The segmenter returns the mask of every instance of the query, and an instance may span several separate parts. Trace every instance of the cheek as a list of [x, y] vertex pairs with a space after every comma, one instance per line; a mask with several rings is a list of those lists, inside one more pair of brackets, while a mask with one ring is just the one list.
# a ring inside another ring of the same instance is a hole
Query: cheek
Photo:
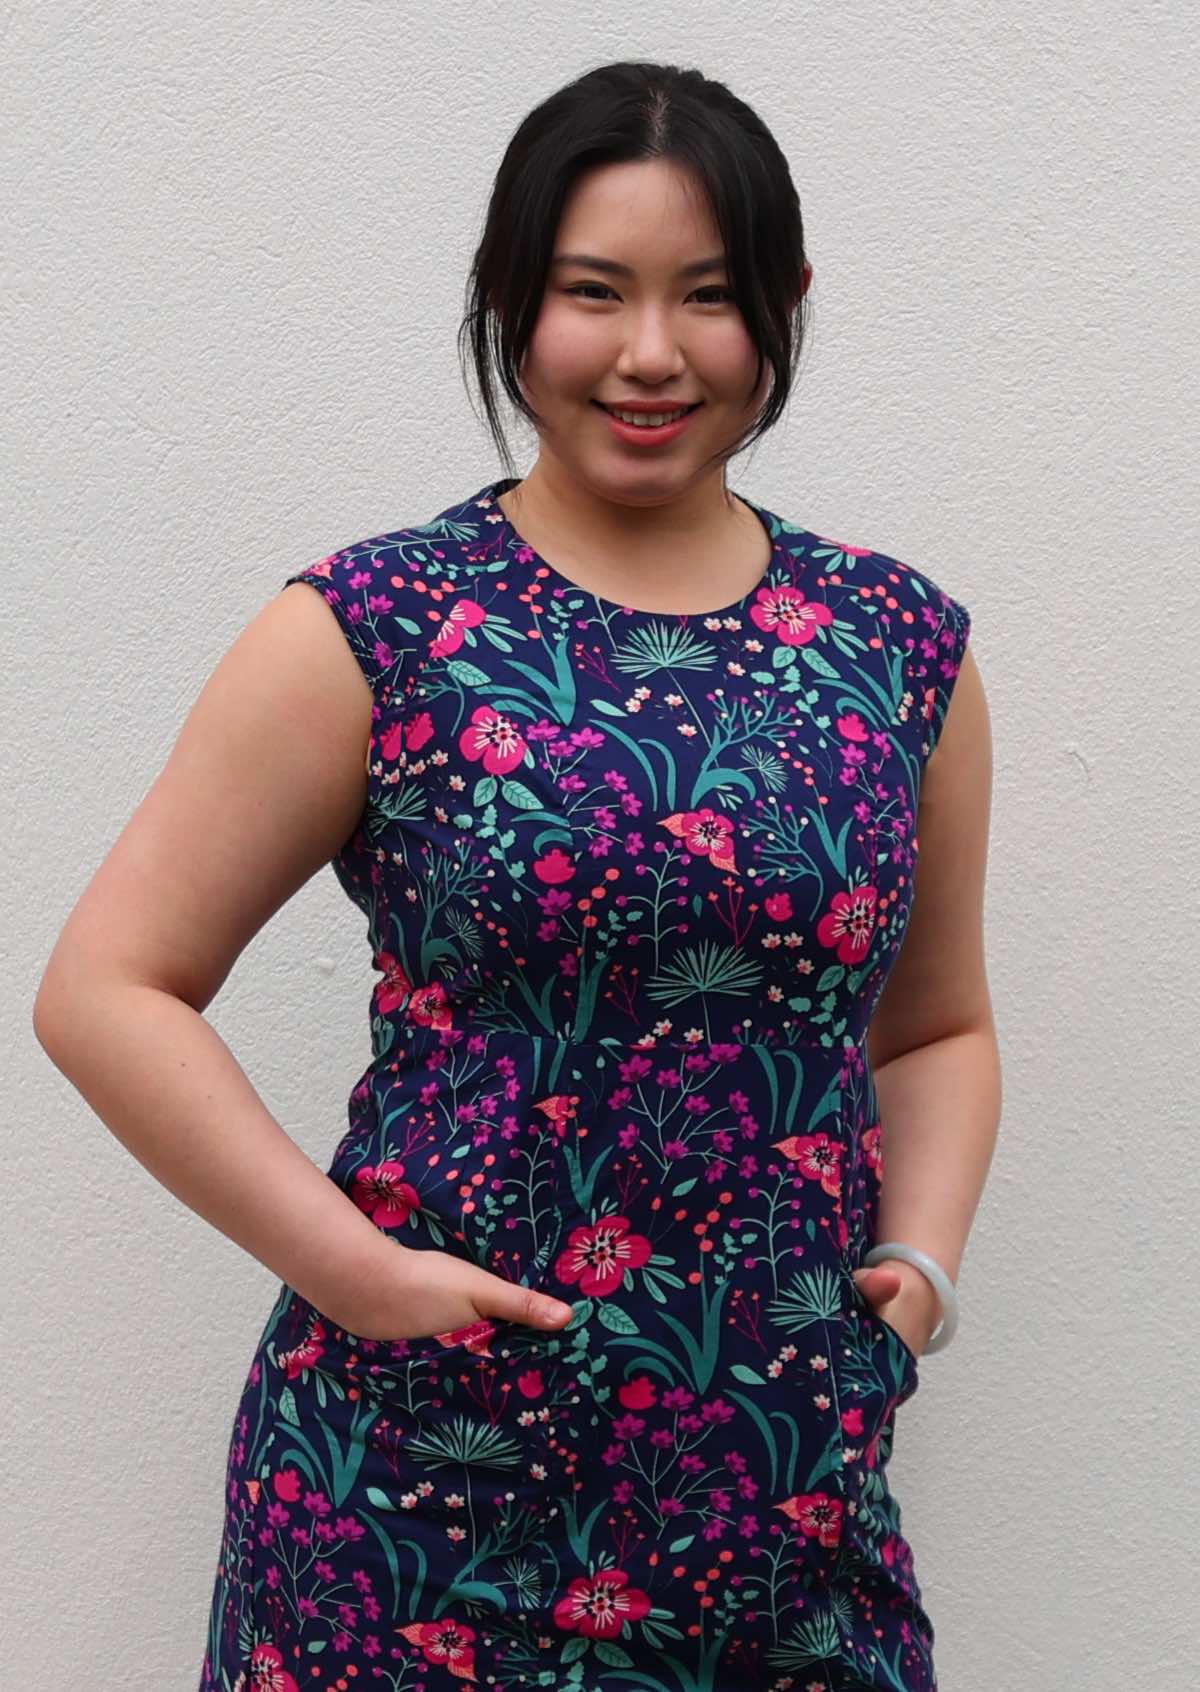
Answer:
[[522, 374], [525, 379], [568, 397], [581, 389], [585, 398], [591, 393], [597, 378], [607, 368], [608, 356], [604, 334], [572, 315], [559, 313], [552, 304], [546, 304], [539, 316], [522, 367]]

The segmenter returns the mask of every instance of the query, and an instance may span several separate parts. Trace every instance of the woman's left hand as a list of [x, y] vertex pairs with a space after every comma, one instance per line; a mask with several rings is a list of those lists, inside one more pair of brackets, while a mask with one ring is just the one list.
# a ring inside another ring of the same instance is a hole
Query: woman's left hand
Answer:
[[884, 1259], [872, 1267], [853, 1270], [853, 1279], [866, 1300], [877, 1314], [896, 1330], [917, 1356], [921, 1356], [941, 1317], [941, 1306], [936, 1290], [926, 1276], [914, 1266], [901, 1259]]

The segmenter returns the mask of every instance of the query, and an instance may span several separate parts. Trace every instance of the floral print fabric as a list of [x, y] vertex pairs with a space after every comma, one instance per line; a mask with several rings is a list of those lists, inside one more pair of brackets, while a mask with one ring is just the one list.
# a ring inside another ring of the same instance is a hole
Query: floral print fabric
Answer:
[[371, 1050], [326, 1172], [392, 1241], [412, 1249], [448, 1252], [574, 1304], [571, 1326], [554, 1334], [491, 1318], [451, 1334], [385, 1344], [353, 1336], [283, 1284], [251, 1361], [234, 1422], [201, 1692], [379, 1686], [398, 1692], [547, 1687], [592, 1692], [834, 1692], [851, 1687], [934, 1692], [933, 1635], [888, 1473], [898, 1410], [918, 1390], [918, 1359], [859, 1293], [851, 1274], [875, 1240], [884, 1151], [865, 1034], [902, 942], [919, 880], [918, 797], [971, 629], [968, 610], [910, 565], [800, 528], [748, 500], [772, 542], [768, 573], [741, 601], [706, 616], [627, 609], [576, 587], [525, 544], [497, 503], [505, 479], [419, 525], [359, 542], [289, 577], [321, 592], [375, 694], [367, 806], [331, 867], [369, 925]]

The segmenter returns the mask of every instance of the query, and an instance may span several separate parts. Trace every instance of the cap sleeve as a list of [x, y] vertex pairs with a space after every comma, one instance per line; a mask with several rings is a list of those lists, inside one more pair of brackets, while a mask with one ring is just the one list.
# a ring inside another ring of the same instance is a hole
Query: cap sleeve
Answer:
[[968, 606], [939, 589], [934, 604], [925, 605], [922, 614], [929, 625], [917, 642], [918, 652], [925, 661], [921, 700], [921, 713], [924, 724], [922, 759], [926, 764], [941, 736], [956, 681], [971, 633], [972, 617]]
[[302, 580], [321, 593], [334, 616], [357, 662], [374, 690], [384, 673], [394, 666], [397, 654], [388, 639], [385, 624], [393, 602], [380, 594], [377, 579], [370, 570], [340, 552], [288, 575], [280, 589]]

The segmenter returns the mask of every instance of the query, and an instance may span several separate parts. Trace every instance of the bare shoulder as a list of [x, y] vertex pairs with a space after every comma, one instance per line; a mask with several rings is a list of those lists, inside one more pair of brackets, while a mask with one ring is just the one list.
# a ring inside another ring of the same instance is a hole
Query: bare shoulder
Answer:
[[305, 583], [293, 583], [272, 597], [238, 635], [201, 687], [160, 772], [71, 911], [46, 967], [38, 1004], [49, 1016], [74, 979], [119, 974], [169, 990], [201, 1010], [216, 994], [238, 955], [278, 908], [332, 857], [353, 832], [365, 804], [373, 698], [371, 686], [349, 650], [327, 603]]

